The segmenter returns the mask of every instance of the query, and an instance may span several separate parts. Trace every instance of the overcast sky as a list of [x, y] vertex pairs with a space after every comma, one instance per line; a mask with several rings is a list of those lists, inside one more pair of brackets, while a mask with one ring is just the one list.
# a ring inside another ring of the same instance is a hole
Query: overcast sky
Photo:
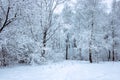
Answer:
[[108, 5], [109, 8], [111, 8], [111, 5], [113, 0], [105, 0], [105, 1]]
[[[108, 13], [111, 9], [111, 5], [113, 0], [104, 0], [104, 1], [108, 6]], [[55, 13], [59, 13], [57, 14], [61, 13], [62, 10], [64, 6], [62, 5], [60, 5], [56, 8]], [[71, 3], [76, 3], [76, 0], [71, 0]]]

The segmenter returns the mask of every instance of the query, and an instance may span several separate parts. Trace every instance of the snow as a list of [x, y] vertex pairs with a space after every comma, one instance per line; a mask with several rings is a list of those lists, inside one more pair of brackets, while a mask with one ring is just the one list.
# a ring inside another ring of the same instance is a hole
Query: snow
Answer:
[[0, 80], [119, 80], [120, 76], [119, 77], [120, 73], [120, 62], [108, 62], [96, 63], [90, 64], [89, 62], [71, 61], [62, 61], [64, 62], [52, 63], [47, 65], [33, 66], [21, 66], [6, 68], [0, 69]]

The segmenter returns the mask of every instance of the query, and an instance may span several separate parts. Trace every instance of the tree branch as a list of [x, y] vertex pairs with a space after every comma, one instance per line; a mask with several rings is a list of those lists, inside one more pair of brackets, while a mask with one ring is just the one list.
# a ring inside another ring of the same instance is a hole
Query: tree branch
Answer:
[[8, 21], [10, 9], [10, 6], [8, 6], [6, 15], [5, 20], [2, 27], [0, 29], [0, 34], [2, 31], [6, 26], [6, 24]]
[[[60, 27], [59, 25], [53, 32], [46, 40], [46, 42], [53, 36]], [[48, 33], [48, 35], [49, 35], [49, 34]]]

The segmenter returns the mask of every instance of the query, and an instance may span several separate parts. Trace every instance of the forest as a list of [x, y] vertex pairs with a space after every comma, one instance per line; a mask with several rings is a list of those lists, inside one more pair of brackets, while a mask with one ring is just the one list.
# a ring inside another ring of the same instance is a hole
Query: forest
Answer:
[[106, 0], [50, 0], [0, 0], [0, 67], [5, 66], [23, 64], [28, 65], [39, 64], [37, 65], [45, 64], [51, 62], [57, 62], [65, 60], [90, 61], [88, 62], [93, 63], [104, 62], [108, 61], [110, 62], [114, 61], [115, 62], [120, 61], [120, 1], [118, 0], [113, 0], [110, 5], [104, 1]]

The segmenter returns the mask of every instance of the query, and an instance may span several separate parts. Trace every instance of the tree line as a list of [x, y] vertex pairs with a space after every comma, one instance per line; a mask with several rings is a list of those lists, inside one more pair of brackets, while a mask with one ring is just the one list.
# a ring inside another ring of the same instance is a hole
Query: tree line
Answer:
[[[111, 10], [108, 11], [106, 4], [101, 0], [76, 0], [76, 3], [72, 3], [71, 1], [67, 0], [12, 0], [0, 0], [0, 66], [5, 66], [15, 64], [35, 64], [33, 63], [41, 64], [45, 63], [48, 61], [73, 60], [85, 60], [90, 61], [90, 63], [94, 62], [105, 61], [119, 61], [120, 59], [120, 55], [119, 51], [120, 45], [120, 37], [119, 33], [120, 19], [120, 5], [119, 7], [120, 1], [113, 0], [111, 7]], [[59, 6], [63, 5], [62, 6], [64, 5], [63, 10], [59, 13], [55, 13]]]

